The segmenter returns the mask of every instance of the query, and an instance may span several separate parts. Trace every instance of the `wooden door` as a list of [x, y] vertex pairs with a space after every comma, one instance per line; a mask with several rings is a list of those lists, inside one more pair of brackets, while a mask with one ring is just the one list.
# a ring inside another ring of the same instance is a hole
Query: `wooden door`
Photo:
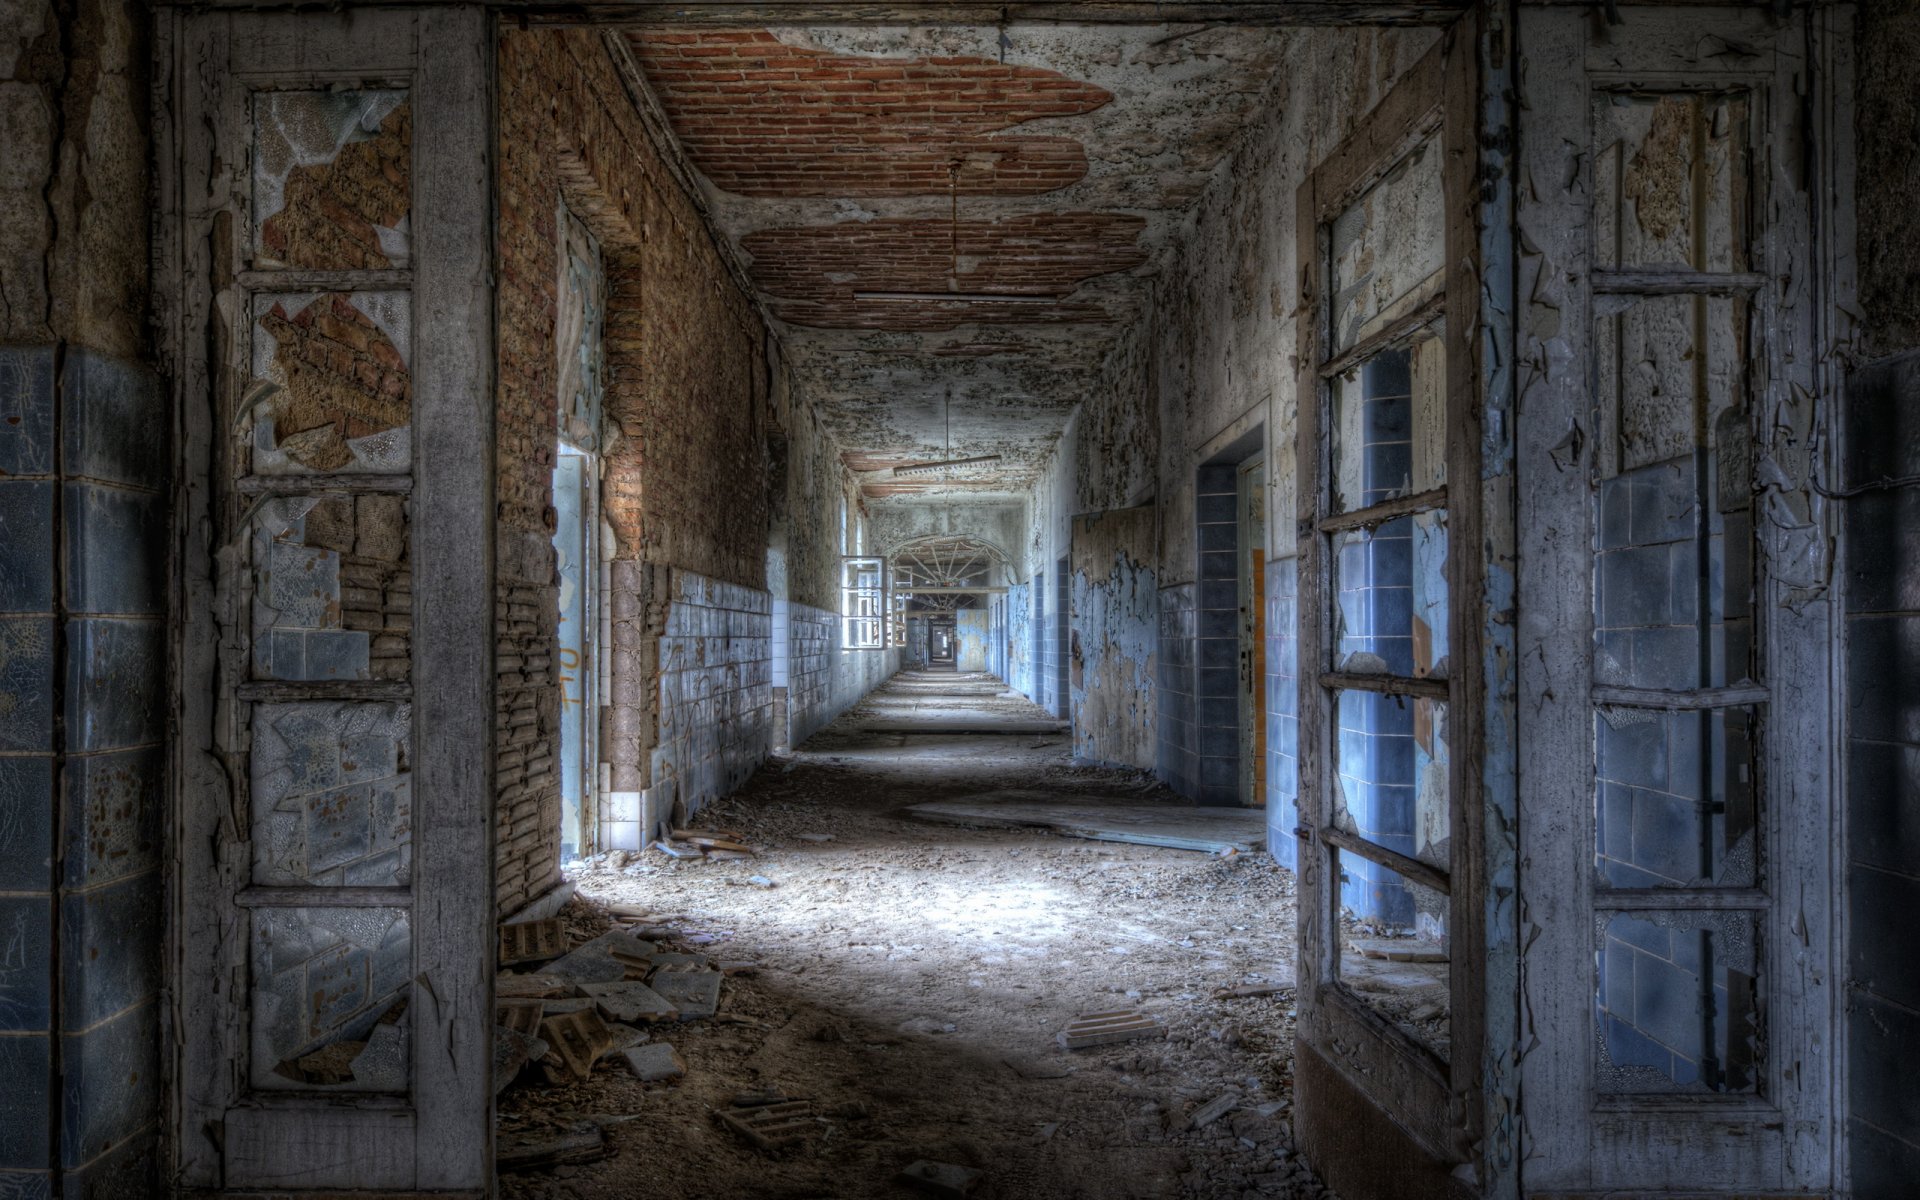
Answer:
[[1836, 308], [1845, 301], [1846, 223], [1833, 219], [1845, 193], [1848, 10], [1841, 6], [1620, 6], [1613, 25], [1569, 9], [1522, 8], [1519, 35], [1528, 77], [1519, 151], [1520, 195], [1518, 490], [1523, 874], [1530, 939], [1522, 988], [1527, 1189], [1580, 1196], [1713, 1188], [1748, 1194], [1828, 1194], [1835, 1186], [1839, 972], [1833, 848], [1838, 839], [1835, 522], [1819, 481], [1829, 472]]
[[1501, 760], [1486, 753], [1486, 719], [1503, 701], [1500, 657], [1482, 654], [1502, 618], [1483, 584], [1496, 541], [1481, 537], [1486, 511], [1499, 511], [1498, 459], [1482, 464], [1481, 237], [1496, 193], [1479, 187], [1483, 28], [1470, 17], [1451, 30], [1317, 167], [1300, 189], [1298, 258], [1302, 279], [1297, 473], [1300, 639], [1300, 973], [1296, 1125], [1303, 1147], [1333, 1186], [1350, 1194], [1451, 1195], [1499, 1155], [1501, 1131], [1488, 1139], [1487, 993], [1512, 945], [1490, 942], [1482, 840], [1486, 808], [1500, 800]]
[[485, 1193], [491, 1186], [492, 687], [489, 21], [477, 5], [413, 10], [161, 12], [158, 19], [161, 226], [159, 291], [178, 420], [175, 821], [178, 874], [170, 976], [175, 998], [173, 1178], [186, 1189]]

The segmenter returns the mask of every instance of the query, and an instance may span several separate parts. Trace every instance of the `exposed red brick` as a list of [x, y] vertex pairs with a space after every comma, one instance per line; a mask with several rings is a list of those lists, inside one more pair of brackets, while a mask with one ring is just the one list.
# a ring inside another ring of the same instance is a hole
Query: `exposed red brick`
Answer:
[[[1146, 257], [1135, 243], [1145, 220], [1125, 214], [1071, 212], [1029, 214], [997, 221], [960, 221], [958, 225], [935, 219], [890, 219], [762, 230], [746, 235], [741, 244], [754, 258], [752, 273], [780, 318], [803, 326], [937, 331], [968, 324], [1105, 323], [1111, 315], [1101, 306], [1065, 299], [1085, 279], [1142, 265]], [[1058, 298], [1056, 303], [859, 300], [856, 292], [947, 292], [1003, 292]]]
[[1081, 179], [1088, 169], [1083, 146], [1070, 137], [1000, 133], [1027, 121], [1092, 112], [1113, 98], [1104, 89], [1045, 70], [972, 57], [873, 58], [784, 45], [765, 31], [659, 30], [628, 35], [662, 104], [694, 163], [721, 189], [749, 196], [908, 196], [958, 191], [970, 195], [1033, 195], [1061, 188]]

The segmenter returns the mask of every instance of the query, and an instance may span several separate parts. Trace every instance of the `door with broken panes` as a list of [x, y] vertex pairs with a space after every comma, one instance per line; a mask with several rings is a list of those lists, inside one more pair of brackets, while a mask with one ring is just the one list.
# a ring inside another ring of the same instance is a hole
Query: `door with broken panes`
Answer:
[[1833, 373], [1828, 314], [1843, 300], [1844, 232], [1828, 211], [1843, 189], [1845, 60], [1850, 14], [1837, 6], [1621, 7], [1612, 25], [1572, 9], [1523, 8], [1518, 385], [1520, 755], [1526, 955], [1521, 1042], [1526, 1189], [1579, 1194], [1677, 1188], [1824, 1195], [1834, 1186], [1837, 987], [1834, 891], [1837, 612], [1831, 596], [1832, 519], [1820, 492]]
[[180, 590], [175, 599], [177, 906], [170, 973], [175, 1004], [173, 1175], [187, 1190], [483, 1193], [490, 1185], [492, 652], [488, 98], [488, 23], [479, 7], [446, 5], [427, 11], [161, 13], [161, 288], [181, 447]]
[[1303, 286], [1297, 447], [1300, 560], [1300, 974], [1296, 1127], [1307, 1154], [1330, 1166], [1360, 1104], [1389, 1115], [1412, 1141], [1377, 1153], [1418, 1160], [1435, 1176], [1468, 1159], [1479, 1133], [1486, 947], [1478, 862], [1482, 622], [1477, 360], [1477, 283], [1469, 254], [1478, 225], [1475, 43], [1465, 24], [1430, 51], [1308, 178], [1299, 191], [1299, 253]]

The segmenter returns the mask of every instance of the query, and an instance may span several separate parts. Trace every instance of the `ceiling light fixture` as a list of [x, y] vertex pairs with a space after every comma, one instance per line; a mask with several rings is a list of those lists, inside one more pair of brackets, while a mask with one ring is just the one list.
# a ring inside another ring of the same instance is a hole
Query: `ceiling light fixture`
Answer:
[[1000, 461], [1002, 456], [998, 454], [981, 455], [958, 459], [952, 458], [951, 439], [951, 385], [944, 392], [943, 410], [945, 421], [945, 455], [944, 459], [910, 464], [893, 468], [891, 473], [895, 477], [934, 474], [946, 469], [972, 467]]

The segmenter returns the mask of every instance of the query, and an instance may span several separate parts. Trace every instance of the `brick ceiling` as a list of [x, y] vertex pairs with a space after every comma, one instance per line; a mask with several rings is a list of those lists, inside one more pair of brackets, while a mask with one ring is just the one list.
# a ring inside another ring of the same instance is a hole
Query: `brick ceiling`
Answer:
[[[796, 389], [813, 398], [871, 495], [1017, 492], [1036, 479], [1073, 409], [1097, 384], [1102, 359], [1119, 331], [1139, 316], [1156, 262], [1272, 83], [1287, 31], [1162, 25], [1079, 27], [990, 27], [866, 26], [761, 30], [648, 27], [627, 33], [634, 55], [780, 332]], [[1001, 465], [944, 480], [893, 480], [892, 465], [943, 456], [946, 396], [950, 395], [954, 455], [1002, 454]]]

